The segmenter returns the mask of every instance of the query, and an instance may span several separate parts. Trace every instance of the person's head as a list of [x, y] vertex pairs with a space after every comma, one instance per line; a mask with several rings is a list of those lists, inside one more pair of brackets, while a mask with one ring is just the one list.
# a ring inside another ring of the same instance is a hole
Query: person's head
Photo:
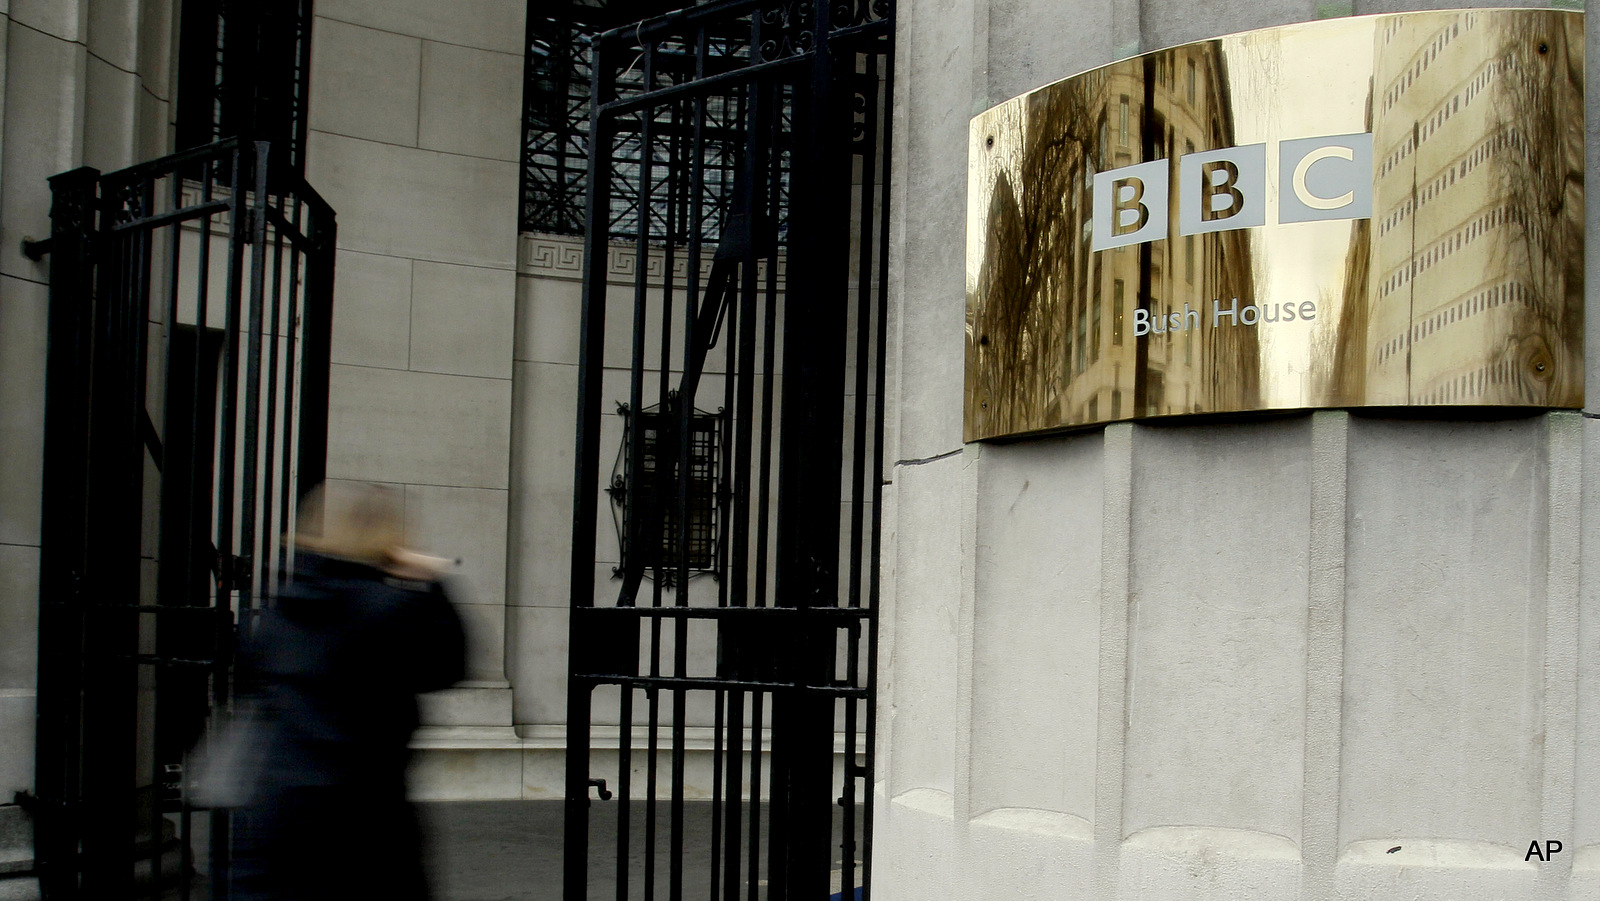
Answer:
[[377, 566], [388, 565], [403, 546], [404, 532], [403, 502], [399, 490], [385, 486], [358, 482], [319, 486], [302, 499], [296, 528], [295, 545], [299, 548], [326, 556]]

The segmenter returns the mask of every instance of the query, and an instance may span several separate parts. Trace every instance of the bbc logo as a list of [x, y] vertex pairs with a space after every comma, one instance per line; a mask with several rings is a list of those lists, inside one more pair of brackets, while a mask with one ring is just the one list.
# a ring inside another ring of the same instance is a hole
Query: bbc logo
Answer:
[[[1371, 218], [1372, 201], [1372, 134], [1362, 133], [1288, 140], [1279, 143], [1278, 223]], [[1265, 225], [1267, 220], [1266, 173], [1266, 143], [1187, 154], [1180, 158], [1177, 197], [1179, 234], [1190, 235]], [[1170, 161], [1162, 159], [1097, 173], [1093, 180], [1091, 249], [1095, 251], [1148, 242], [1168, 237]]]

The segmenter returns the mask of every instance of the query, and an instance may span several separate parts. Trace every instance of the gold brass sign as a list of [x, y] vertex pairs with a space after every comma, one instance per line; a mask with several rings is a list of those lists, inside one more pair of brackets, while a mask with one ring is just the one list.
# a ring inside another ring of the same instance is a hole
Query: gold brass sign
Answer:
[[1464, 406], [1575, 408], [1583, 405], [1584, 27], [1581, 13], [1479, 9], [1348, 18], [1248, 32], [1144, 54], [1052, 84], [997, 106], [972, 119], [969, 154], [965, 439], [989, 439], [1150, 417], [1336, 407]]

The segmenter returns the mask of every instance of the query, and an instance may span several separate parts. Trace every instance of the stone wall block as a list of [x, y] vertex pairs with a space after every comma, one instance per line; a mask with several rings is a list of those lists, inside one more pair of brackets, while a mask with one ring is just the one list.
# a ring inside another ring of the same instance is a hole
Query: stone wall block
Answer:
[[459, 581], [459, 602], [487, 605], [503, 605], [506, 551], [504, 539], [508, 491], [497, 489], [455, 488], [426, 485], [408, 485], [405, 489], [406, 540], [425, 552], [447, 558], [454, 563], [453, 574]]
[[313, 57], [309, 121], [310, 128], [341, 135], [406, 146], [417, 145], [419, 84], [421, 68], [422, 40], [384, 30], [362, 27], [319, 16], [314, 21], [312, 48]]
[[[1510, 4], [1493, 0], [1463, 0], [1459, 2], [1439, 3], [1432, 0], [1355, 0], [1352, 13], [1360, 15], [1425, 11], [1443, 9], [1486, 8], [1498, 8], [1510, 6], [1522, 6], [1522, 4]], [[1547, 3], [1529, 3], [1527, 7], [1545, 7]], [[1548, 6], [1556, 6], [1552, 3]]]
[[478, 682], [419, 695], [419, 702], [423, 722], [437, 726], [503, 726], [512, 722], [512, 691], [502, 682], [495, 686], [485, 682]]
[[10, 17], [16, 22], [55, 38], [66, 41], [83, 42], [88, 35], [90, 8], [93, 4], [92, 0], [10, 0]]
[[1096, 721], [1101, 570], [1102, 434], [1094, 434], [984, 449], [978, 475], [975, 636], [973, 657], [971, 809], [974, 815], [1006, 808], [1029, 808], [1069, 815], [1085, 825], [1093, 821], [1096, 768]]
[[[953, 799], [948, 794], [932, 789], [916, 789], [891, 797], [878, 793], [877, 822], [883, 826], [873, 852], [882, 856], [875, 861], [873, 895], [886, 901], [919, 901], [959, 894], [983, 895], [978, 891], [964, 892], [954, 886], [969, 887], [970, 883], [961, 846], [956, 837]], [[997, 895], [1005, 896], [1003, 888]]]
[[525, 27], [526, 5], [518, 0], [466, 0], [445, 4], [430, 0], [387, 0], [379, 4], [368, 0], [320, 0], [316, 9], [320, 16], [352, 24], [382, 29], [401, 34], [521, 56]]
[[0, 797], [11, 798], [20, 790], [34, 790], [35, 725], [36, 717], [36, 693], [31, 689], [0, 689]]
[[516, 327], [513, 359], [520, 361], [577, 364], [582, 305], [582, 282], [518, 275], [516, 292]]
[[409, 367], [412, 295], [412, 260], [339, 249], [335, 264], [334, 316], [331, 354], [332, 362], [402, 370]]
[[510, 383], [504, 380], [472, 378], [425, 373], [407, 373], [336, 364], [332, 367], [328, 477], [474, 488], [506, 488], [509, 442]]
[[964, 550], [960, 538], [963, 454], [921, 464], [895, 467], [899, 521], [918, 523], [916, 529], [899, 532], [897, 589], [901, 597], [914, 600], [896, 609], [894, 659], [896, 668], [919, 677], [896, 681], [892, 703], [894, 742], [886, 764], [895, 795], [911, 790], [933, 790], [953, 797], [955, 792], [955, 745], [964, 740], [957, 732], [955, 665]]
[[965, 217], [952, 212], [966, 209], [968, 119], [984, 107], [983, 93], [972, 86], [974, 23], [981, 7], [972, 0], [951, 0], [941, 3], [919, 4], [905, 17], [901, 39], [915, 49], [900, 56], [905, 74], [897, 75], [896, 132], [907, 131], [908, 152], [896, 160], [895, 178], [905, 187], [894, 199], [901, 204], [898, 253], [891, 255], [891, 278], [901, 283], [897, 333], [899, 360], [898, 458], [919, 459], [954, 450], [961, 445], [963, 377], [961, 358], [965, 325]]
[[37, 644], [38, 620], [39, 548], [0, 543], [0, 689], [32, 689], [36, 687], [38, 655]]
[[86, 96], [83, 156], [85, 164], [107, 171], [123, 168], [135, 162], [134, 153], [138, 143], [139, 81], [136, 75], [111, 65], [90, 54], [86, 63]]
[[468, 680], [503, 680], [505, 673], [505, 660], [504, 656], [506, 619], [504, 606], [495, 604], [457, 603], [456, 608], [465, 630], [467, 647], [466, 668]]
[[569, 609], [563, 605], [547, 607], [512, 607], [507, 609], [509, 663], [508, 675], [514, 687], [514, 722], [520, 724], [564, 723], [566, 719], [567, 667], [569, 641]]
[[1138, 5], [1141, 30], [1141, 50], [1149, 51], [1232, 33], [1315, 19], [1316, 7], [1314, 0], [1228, 0], [1200, 5], [1177, 0], [1145, 0]]
[[973, 819], [969, 824], [965, 854], [969, 864], [971, 885], [982, 887], [1021, 885], [1048, 886], [1054, 897], [1081, 898], [1092, 896], [1093, 862], [1092, 828], [1087, 822], [1069, 814], [1022, 807], [996, 810]]
[[412, 287], [410, 342], [410, 369], [497, 378], [511, 378], [515, 317], [515, 272], [508, 270], [419, 262], [415, 264]]
[[[1582, 530], [1581, 557], [1584, 565], [1580, 583], [1579, 618], [1577, 641], [1577, 693], [1576, 746], [1590, 751], [1578, 755], [1576, 761], [1574, 842], [1577, 847], [1573, 866], [1586, 865], [1590, 886], [1600, 891], [1600, 756], [1591, 749], [1600, 748], [1600, 693], [1592, 688], [1600, 684], [1600, 578], [1595, 575], [1594, 565], [1600, 561], [1600, 531], [1590, 527]], [[1594, 464], [1600, 460], [1600, 422], [1585, 417], [1582, 422], [1582, 456], [1583, 462], [1581, 508], [1594, 511], [1600, 503], [1600, 468]]]
[[[1138, 430], [1133, 457], [1124, 835], [1165, 827], [1200, 827], [1278, 837], [1292, 847], [1299, 841], [1303, 775], [1305, 642], [1308, 566], [1310, 418], [1284, 422]], [[1269, 843], [1259, 853], [1274, 857]]]
[[516, 220], [518, 173], [516, 164], [394, 146], [313, 131], [309, 140], [308, 178], [339, 213], [339, 241], [342, 248], [425, 260], [508, 269], [514, 268], [517, 233], [512, 225]]
[[133, 159], [141, 161], [157, 159], [167, 154], [171, 150], [172, 130], [169, 123], [171, 106], [168, 102], [149, 93], [147, 81], [141, 81], [141, 88], [136, 95], [137, 114], [134, 125], [133, 148]]
[[1053, 0], [1000, 0], [989, 4], [987, 87], [987, 102], [991, 105], [1112, 60], [1114, 0], [1091, 0], [1074, 4], [1072, 16], [1060, 15], [1060, 6]]
[[87, 7], [87, 42], [90, 53], [109, 64], [126, 72], [134, 72], [138, 68], [141, 8], [140, 0], [93, 0]]
[[568, 599], [572, 521], [574, 432], [557, 424], [576, 421], [577, 367], [545, 363], [516, 363], [514, 380], [513, 443], [509, 521], [512, 568], [509, 573], [508, 601], [511, 605], [565, 607]]
[[176, 0], [140, 0], [138, 10], [138, 27], [137, 69], [144, 88], [158, 99], [172, 101], [174, 93], [171, 81], [175, 66]]
[[1515, 851], [1517, 861], [1540, 823], [1548, 476], [1545, 420], [1538, 418], [1479, 423], [1391, 422], [1351, 419], [1345, 675], [1340, 829], [1343, 846], [1365, 841], [1383, 844], [1395, 839], [1446, 839], [1464, 846], [1461, 863]]
[[428, 149], [515, 162], [520, 158], [521, 134], [523, 54], [502, 53], [431, 41], [423, 42], [418, 145]]
[[[43, 239], [50, 234], [51, 195], [46, 179], [81, 164], [84, 123], [84, 87], [87, 56], [85, 48], [28, 27], [7, 28], [5, 122], [0, 185], [0, 272], [38, 281], [47, 280], [47, 261], [34, 262], [21, 255], [20, 242], [26, 236]], [[44, 6], [54, 5], [57, 0], [45, 0]]]
[[0, 481], [0, 544], [38, 545], [40, 538], [40, 509], [42, 490], [48, 288], [41, 285], [0, 275], [0, 361], [0, 447], [6, 463]]
[[456, 801], [516, 799], [520, 797], [523, 768], [522, 752], [517, 747], [455, 747], [427, 748], [415, 754], [413, 763], [408, 773], [408, 798], [414, 801]]

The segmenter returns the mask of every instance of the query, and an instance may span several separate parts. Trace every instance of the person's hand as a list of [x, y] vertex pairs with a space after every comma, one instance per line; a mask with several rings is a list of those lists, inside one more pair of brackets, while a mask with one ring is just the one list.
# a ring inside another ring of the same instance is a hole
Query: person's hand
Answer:
[[434, 581], [446, 572], [451, 565], [451, 561], [445, 558], [428, 555], [405, 548], [395, 547], [388, 551], [388, 562], [384, 569], [395, 577], [412, 581]]

